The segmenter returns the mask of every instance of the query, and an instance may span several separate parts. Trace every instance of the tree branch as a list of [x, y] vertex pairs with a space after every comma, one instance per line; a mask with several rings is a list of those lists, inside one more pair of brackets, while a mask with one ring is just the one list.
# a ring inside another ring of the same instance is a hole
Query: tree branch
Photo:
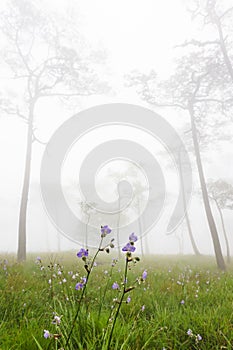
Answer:
[[185, 47], [190, 45], [202, 47], [209, 45], [220, 45], [220, 42], [218, 40], [208, 41], [200, 41], [193, 39], [189, 41], [186, 41], [182, 44], [177, 45], [173, 46], [176, 48]]

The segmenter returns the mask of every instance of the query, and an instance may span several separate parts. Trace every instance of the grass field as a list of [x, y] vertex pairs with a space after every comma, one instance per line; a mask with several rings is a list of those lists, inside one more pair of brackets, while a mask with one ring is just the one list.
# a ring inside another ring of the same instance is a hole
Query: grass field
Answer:
[[[167, 350], [174, 349], [233, 349], [233, 266], [229, 266], [227, 273], [217, 270], [214, 259], [209, 257], [174, 256], [166, 257], [152, 256], [143, 258], [128, 271], [127, 286], [136, 286], [125, 294], [117, 319], [110, 344], [108, 344], [109, 332], [119, 303], [124, 275], [124, 254], [120, 261], [113, 266], [110, 256], [105, 254], [97, 258], [97, 263], [91, 273], [69, 343], [66, 347], [65, 342], [72, 326], [79, 303], [82, 290], [76, 290], [75, 286], [87, 274], [82, 260], [77, 258], [75, 252], [50, 255], [42, 255], [41, 260], [31, 255], [23, 265], [17, 264], [11, 256], [0, 256], [0, 350], [69, 349], [118, 349], [140, 350], [145, 349]], [[142, 272], [147, 270], [147, 278], [141, 279]], [[114, 282], [119, 285], [119, 289], [112, 288]], [[44, 330], [48, 331], [48, 338], [44, 338]]]

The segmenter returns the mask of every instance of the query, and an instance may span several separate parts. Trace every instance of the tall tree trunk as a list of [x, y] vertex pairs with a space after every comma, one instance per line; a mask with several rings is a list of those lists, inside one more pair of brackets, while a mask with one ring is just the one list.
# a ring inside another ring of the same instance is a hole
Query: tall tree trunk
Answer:
[[230, 250], [229, 243], [225, 227], [224, 219], [223, 218], [223, 214], [221, 209], [216, 199], [214, 199], [215, 203], [219, 213], [221, 221], [224, 237], [226, 245], [227, 253], [227, 262], [230, 263]]
[[26, 228], [27, 214], [28, 198], [30, 181], [31, 169], [31, 155], [32, 151], [33, 133], [33, 121], [34, 101], [30, 105], [29, 113], [28, 128], [27, 134], [26, 151], [26, 156], [24, 173], [23, 186], [20, 205], [19, 221], [18, 230], [18, 242], [17, 261], [21, 262], [26, 260]]
[[187, 205], [185, 195], [184, 183], [183, 176], [182, 164], [181, 163], [180, 150], [179, 153], [179, 162], [180, 172], [181, 186], [181, 190], [182, 194], [183, 204], [185, 215], [185, 219], [189, 235], [193, 250], [195, 254], [195, 255], [199, 256], [201, 255], [199, 251], [195, 242], [192, 230], [188, 213], [187, 209]]
[[192, 103], [190, 103], [189, 106], [189, 111], [191, 120], [192, 136], [193, 140], [196, 159], [198, 171], [201, 187], [202, 195], [204, 203], [205, 211], [210, 231], [213, 243], [217, 265], [221, 270], [225, 270], [226, 268], [225, 262], [223, 256], [220, 243], [216, 226], [211, 209], [204, 175], [200, 153], [199, 145], [197, 137], [197, 132], [194, 117], [194, 112]]

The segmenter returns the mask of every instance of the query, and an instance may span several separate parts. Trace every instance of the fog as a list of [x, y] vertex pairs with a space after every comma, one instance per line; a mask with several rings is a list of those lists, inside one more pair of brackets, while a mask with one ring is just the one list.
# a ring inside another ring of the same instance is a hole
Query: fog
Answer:
[[[230, 75], [233, 45], [232, 11], [222, 17], [225, 43], [229, 61], [227, 66], [221, 45], [208, 43], [220, 40], [218, 29], [204, 7], [199, 9], [196, 2], [183, 0], [147, 1], [78, 0], [18, 1], [1, 1], [0, 36], [1, 47], [0, 64], [0, 158], [1, 162], [0, 183], [0, 253], [17, 252], [22, 194], [25, 183], [25, 169], [26, 159], [30, 159], [29, 189], [26, 213], [26, 252], [71, 250], [84, 245], [91, 247], [97, 246], [97, 233], [102, 225], [111, 225], [114, 237], [119, 236], [120, 247], [126, 240], [132, 229], [140, 238], [137, 251], [144, 254], [194, 254], [185, 217], [186, 207], [194, 239], [200, 253], [213, 255], [215, 251], [205, 210], [196, 160], [197, 154], [192, 140], [193, 131], [190, 119], [190, 102], [193, 107], [203, 171], [208, 190], [209, 200], [223, 255], [227, 255], [227, 249], [224, 227], [231, 252], [233, 247], [232, 215], [233, 203], [233, 149], [232, 145], [233, 127], [232, 105], [233, 79]], [[118, 116], [109, 113], [109, 122], [105, 122], [101, 106], [113, 106], [121, 105], [122, 111], [129, 106], [141, 106], [141, 121], [134, 123], [134, 115]], [[232, 6], [232, 1], [221, 1], [215, 8], [217, 14], [222, 15]], [[58, 179], [53, 178], [51, 174], [58, 165], [57, 155], [63, 150], [63, 142], [67, 150], [60, 164]], [[155, 113], [155, 132], [147, 126], [147, 109]], [[28, 139], [32, 143], [31, 156], [27, 157]], [[181, 45], [193, 40], [200, 42], [197, 46]], [[70, 120], [77, 121], [77, 128], [71, 127]], [[69, 217], [77, 221], [77, 227], [73, 227]], [[182, 185], [181, 170], [183, 174], [184, 192], [182, 196]], [[191, 102], [191, 96], [198, 89], [200, 89]], [[61, 188], [61, 195], [57, 195], [57, 187]], [[89, 108], [91, 112], [81, 114]], [[182, 161], [179, 169], [179, 156]], [[32, 128], [29, 137], [30, 123]]]

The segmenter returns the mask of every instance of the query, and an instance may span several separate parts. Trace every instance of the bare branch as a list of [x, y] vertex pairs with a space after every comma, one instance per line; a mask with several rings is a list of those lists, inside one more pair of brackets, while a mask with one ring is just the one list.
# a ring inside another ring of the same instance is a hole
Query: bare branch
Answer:
[[189, 41], [185, 41], [184, 43], [174, 46], [175, 48], [186, 47], [190, 45], [201, 47], [203, 47], [209, 45], [220, 45], [220, 42], [218, 40], [208, 41], [200, 41], [193, 39]]
[[32, 132], [32, 143], [35, 142], [37, 142], [41, 144], [42, 145], [47, 145], [47, 142], [44, 142], [39, 139], [35, 134], [35, 132], [36, 128], [34, 128]]
[[30, 74], [32, 74], [32, 71], [29, 66], [26, 60], [24, 55], [23, 55], [22, 51], [18, 42], [19, 32], [19, 28], [16, 32], [15, 43], [16, 47], [20, 57], [21, 57], [23, 63], [25, 67], [29, 73]]
[[54, 92], [54, 93], [51, 92], [47, 93], [43, 93], [38, 96], [40, 97], [72, 97], [85, 96], [89, 96], [90, 94], [94, 94], [97, 92], [93, 91], [92, 92], [88, 91], [87, 92], [79, 91], [81, 92], [71, 93], [58, 93]]
[[219, 19], [221, 19], [225, 16], [230, 12], [233, 10], [233, 6], [231, 7], [224, 12], [220, 17], [219, 15]]

